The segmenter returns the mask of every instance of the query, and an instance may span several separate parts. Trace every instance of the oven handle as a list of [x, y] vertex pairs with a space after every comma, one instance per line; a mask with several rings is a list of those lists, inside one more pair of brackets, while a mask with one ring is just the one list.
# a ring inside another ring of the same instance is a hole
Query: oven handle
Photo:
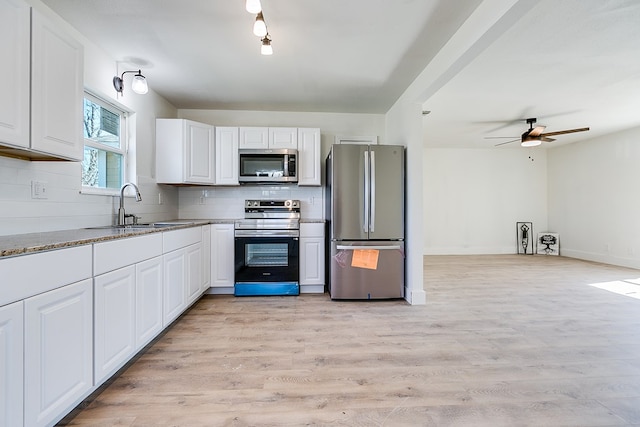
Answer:
[[299, 230], [246, 230], [236, 229], [234, 233], [235, 237], [299, 237]]

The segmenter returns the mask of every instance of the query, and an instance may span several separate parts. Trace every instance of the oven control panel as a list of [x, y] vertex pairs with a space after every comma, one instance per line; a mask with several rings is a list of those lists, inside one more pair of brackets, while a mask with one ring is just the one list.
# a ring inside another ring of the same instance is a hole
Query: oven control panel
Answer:
[[300, 210], [300, 200], [245, 200], [245, 213], [280, 212], [296, 212]]

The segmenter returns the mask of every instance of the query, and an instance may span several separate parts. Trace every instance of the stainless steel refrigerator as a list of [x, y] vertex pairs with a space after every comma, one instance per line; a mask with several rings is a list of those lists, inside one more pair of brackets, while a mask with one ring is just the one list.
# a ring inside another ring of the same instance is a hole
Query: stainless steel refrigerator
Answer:
[[403, 146], [387, 145], [372, 145], [334, 144], [326, 160], [327, 243], [327, 271], [329, 293], [332, 299], [383, 299], [400, 298], [404, 297], [405, 257], [404, 251], [405, 163], [405, 150]]

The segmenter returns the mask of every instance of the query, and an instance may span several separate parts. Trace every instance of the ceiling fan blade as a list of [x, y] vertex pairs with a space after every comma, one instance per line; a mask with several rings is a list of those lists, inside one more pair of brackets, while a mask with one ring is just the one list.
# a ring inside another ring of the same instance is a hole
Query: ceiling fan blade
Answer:
[[508, 137], [484, 137], [484, 139], [507, 139], [512, 138], [510, 139], [517, 138], [516, 136], [510, 136]]
[[543, 137], [559, 135], [573, 133], [587, 131], [591, 130], [590, 129], [589, 127], [585, 127], [583, 128], [579, 128], [566, 130], [550, 132], [549, 132], [541, 134], [539, 135]]
[[544, 130], [547, 127], [545, 126], [537, 126], [531, 130], [528, 135], [531, 136], [537, 136], [541, 135]]
[[499, 146], [511, 143], [518, 141], [520, 141], [520, 138], [516, 138], [518, 139], [514, 139], [510, 141], [500, 143], [496, 144], [495, 145], [495, 146]]
[[555, 141], [555, 139], [546, 137], [542, 136], [544, 137], [541, 137], [541, 141], [546, 142], [551, 142]]

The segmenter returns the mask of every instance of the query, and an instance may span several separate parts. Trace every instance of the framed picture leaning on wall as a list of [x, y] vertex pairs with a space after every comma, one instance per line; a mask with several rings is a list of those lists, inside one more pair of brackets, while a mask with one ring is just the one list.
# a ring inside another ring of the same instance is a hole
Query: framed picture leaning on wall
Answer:
[[537, 254], [550, 255], [559, 255], [559, 234], [550, 232], [542, 232], [538, 233], [537, 244]]

